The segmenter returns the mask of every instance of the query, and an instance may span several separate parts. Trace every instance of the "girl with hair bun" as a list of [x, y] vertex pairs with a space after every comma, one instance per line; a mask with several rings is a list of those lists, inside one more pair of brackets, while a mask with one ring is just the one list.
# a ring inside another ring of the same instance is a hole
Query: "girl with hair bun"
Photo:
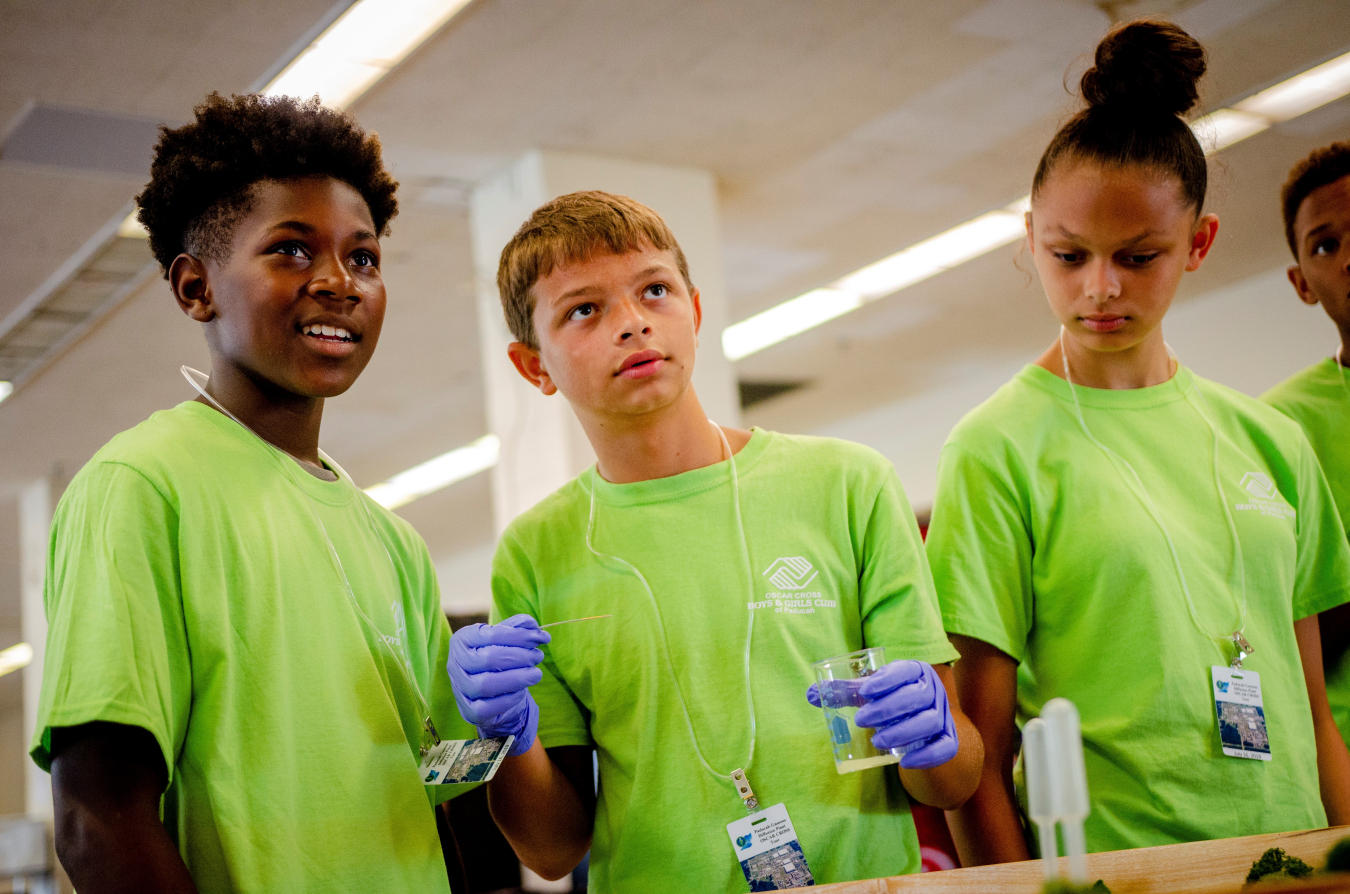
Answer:
[[[1184, 273], [1200, 268], [1217, 235], [1218, 218], [1204, 212], [1207, 171], [1203, 150], [1181, 115], [1193, 108], [1206, 63], [1202, 45], [1174, 24], [1144, 19], [1116, 28], [1102, 41], [1080, 87], [1087, 104], [1054, 135], [1035, 173], [1026, 239], [1060, 331], [1045, 352], [955, 427], [943, 451], [927, 549], [949, 634], [963, 657], [954, 667], [960, 702], [985, 739], [986, 763], [979, 790], [950, 819], [965, 865], [1029, 858], [1013, 775], [1019, 726], [1053, 697], [1068, 697], [1080, 711], [1091, 806], [1085, 833], [1092, 852], [1350, 823], [1350, 759], [1326, 704], [1316, 614], [1350, 600], [1350, 549], [1317, 459], [1297, 426], [1264, 404], [1195, 375], [1170, 354], [1161, 325]], [[1260, 704], [1238, 704], [1259, 684]]]

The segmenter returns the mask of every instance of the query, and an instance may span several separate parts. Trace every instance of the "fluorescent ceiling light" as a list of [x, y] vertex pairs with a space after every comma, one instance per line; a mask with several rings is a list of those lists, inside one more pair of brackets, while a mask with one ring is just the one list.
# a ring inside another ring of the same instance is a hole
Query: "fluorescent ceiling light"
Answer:
[[1275, 122], [1285, 121], [1302, 115], [1350, 93], [1350, 52], [1286, 80], [1235, 104], [1234, 108], [1240, 111], [1265, 117]]
[[318, 94], [325, 105], [344, 109], [397, 65], [464, 6], [469, 0], [358, 0], [312, 43], [261, 92], [270, 95], [287, 95], [305, 98]]
[[12, 394], [13, 386], [11, 382], [7, 381], [0, 381], [0, 402], [2, 402]]
[[365, 493], [385, 508], [394, 509], [490, 468], [498, 462], [500, 443], [497, 435], [487, 435], [469, 444], [451, 451], [398, 474], [387, 481], [365, 489]]
[[1192, 123], [1191, 128], [1207, 155], [1211, 155], [1249, 137], [1268, 129], [1272, 122], [1264, 117], [1232, 109], [1221, 109]]
[[907, 248], [844, 277], [837, 282], [837, 288], [855, 292], [867, 300], [873, 300], [893, 293], [974, 258], [1020, 237], [1025, 232], [1024, 217], [1006, 209], [988, 213]]
[[[864, 267], [820, 289], [816, 289], [729, 326], [723, 332], [723, 352], [734, 362], [878, 299], [894, 293], [1021, 238], [1024, 232], [1024, 214], [1031, 208], [1029, 195], [1001, 209], [984, 214]], [[1191, 124], [1207, 154], [1213, 154], [1273, 126], [1350, 94], [1350, 52], [1295, 76], [1235, 104], [1233, 108], [1219, 110]]]
[[133, 211], [120, 223], [117, 229], [117, 236], [124, 238], [133, 238], [148, 239], [149, 235], [148, 232], [138, 219], [138, 212]]
[[722, 335], [723, 352], [733, 361], [791, 337], [857, 308], [863, 304], [863, 298], [858, 294], [834, 288], [820, 288], [803, 294], [725, 329]]
[[879, 298], [884, 297], [1019, 238], [1024, 232], [1024, 208], [1030, 197], [1001, 210], [988, 213], [858, 270], [825, 288], [813, 290], [729, 327], [723, 331], [723, 350], [727, 357], [734, 361], [812, 328]]
[[0, 676], [22, 669], [32, 661], [33, 655], [33, 649], [28, 643], [22, 642], [0, 652]]

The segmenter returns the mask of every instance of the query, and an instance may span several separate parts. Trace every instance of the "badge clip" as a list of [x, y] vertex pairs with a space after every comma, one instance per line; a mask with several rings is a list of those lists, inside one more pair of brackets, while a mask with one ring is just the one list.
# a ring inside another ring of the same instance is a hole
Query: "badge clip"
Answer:
[[423, 737], [420, 749], [420, 756], [424, 761], [434, 746], [439, 745], [442, 741], [430, 716], [424, 717], [424, 730], [430, 738], [430, 745], [427, 741], [427, 737]]
[[1229, 666], [1233, 669], [1238, 670], [1242, 669], [1242, 662], [1254, 652], [1253, 648], [1243, 635], [1240, 630], [1231, 634], [1230, 639], [1233, 643], [1236, 650], [1236, 655]]
[[759, 809], [759, 803], [749, 784], [743, 769], [739, 768], [732, 771], [731, 777], [739, 796], [743, 801], [748, 812], [752, 813]]

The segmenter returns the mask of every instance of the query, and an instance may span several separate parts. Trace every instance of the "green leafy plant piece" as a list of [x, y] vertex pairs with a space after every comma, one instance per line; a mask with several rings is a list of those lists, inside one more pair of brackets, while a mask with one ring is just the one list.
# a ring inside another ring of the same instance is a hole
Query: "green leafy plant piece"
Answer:
[[1299, 879], [1309, 877], [1313, 872], [1312, 867], [1298, 857], [1290, 856], [1281, 848], [1271, 848], [1253, 863], [1246, 880], [1249, 884], [1264, 879], [1278, 877]]

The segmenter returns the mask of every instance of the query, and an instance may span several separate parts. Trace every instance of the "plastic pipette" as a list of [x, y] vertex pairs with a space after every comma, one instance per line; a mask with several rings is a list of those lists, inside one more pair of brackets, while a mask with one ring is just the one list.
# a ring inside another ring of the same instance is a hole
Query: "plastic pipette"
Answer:
[[613, 617], [609, 613], [604, 615], [584, 617], [552, 622], [548, 624], [542, 625], [537, 629], [545, 629], [565, 624], [608, 618]]
[[1083, 822], [1090, 811], [1078, 711], [1071, 701], [1058, 697], [1046, 703], [1042, 710], [1042, 718], [1045, 722], [1046, 756], [1051, 773], [1052, 811], [1062, 826], [1065, 849], [1068, 857], [1070, 882], [1086, 884], [1088, 880]]
[[1028, 814], [1037, 827], [1046, 880], [1058, 878], [1056, 833], [1050, 788], [1050, 770], [1047, 762], [1045, 722], [1039, 718], [1033, 718], [1026, 723], [1023, 730], [1023, 766], [1026, 779]]

